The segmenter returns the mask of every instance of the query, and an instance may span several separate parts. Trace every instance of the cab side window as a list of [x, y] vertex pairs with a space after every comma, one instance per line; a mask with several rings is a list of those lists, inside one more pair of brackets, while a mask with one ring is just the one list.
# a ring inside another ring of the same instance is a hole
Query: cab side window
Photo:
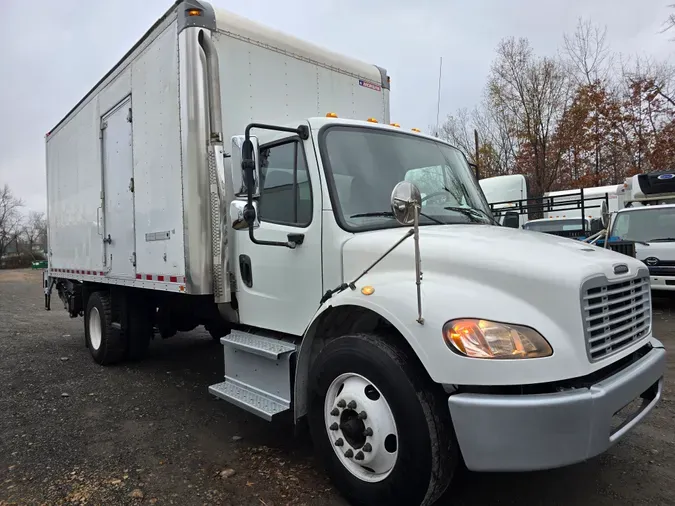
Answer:
[[303, 227], [310, 224], [312, 216], [312, 194], [309, 180], [307, 164], [302, 145], [298, 140], [261, 148], [261, 193], [258, 205], [258, 216], [261, 221]]

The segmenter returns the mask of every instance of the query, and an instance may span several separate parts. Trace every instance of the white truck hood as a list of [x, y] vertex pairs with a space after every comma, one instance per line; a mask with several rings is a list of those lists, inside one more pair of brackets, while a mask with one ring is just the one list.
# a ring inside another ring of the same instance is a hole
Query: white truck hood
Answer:
[[[524, 285], [530, 282], [572, 287], [577, 294], [583, 279], [603, 273], [610, 281], [617, 277], [614, 273], [614, 266], [621, 263], [628, 265], [634, 274], [643, 264], [623, 255], [578, 241], [541, 233], [487, 225], [456, 225], [420, 227], [420, 247], [424, 280], [430, 279], [436, 272], [461, 278], [471, 278], [486, 284], [516, 283]], [[353, 278], [375, 260], [404, 234], [406, 229], [395, 228], [357, 234], [346, 242], [343, 249], [344, 275], [346, 281]], [[414, 269], [413, 254], [413, 241], [410, 237], [406, 242], [390, 254], [376, 269]]]

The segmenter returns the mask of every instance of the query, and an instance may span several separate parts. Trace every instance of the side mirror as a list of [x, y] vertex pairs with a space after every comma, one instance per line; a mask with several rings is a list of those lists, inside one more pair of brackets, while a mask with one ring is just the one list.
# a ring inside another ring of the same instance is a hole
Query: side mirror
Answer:
[[609, 226], [610, 213], [609, 213], [606, 202], [604, 201], [603, 200], [601, 207], [601, 220], [602, 228], [605, 229]]
[[591, 220], [590, 227], [590, 233], [591, 235], [595, 235], [606, 227], [604, 224], [602, 219], [595, 218]]
[[[244, 134], [231, 137], [231, 175], [235, 197], [247, 196], [246, 174], [242, 168], [242, 164], [245, 138]], [[252, 190], [253, 197], [256, 198], [260, 196], [260, 192], [259, 183], [260, 179], [259, 146], [257, 137], [250, 137], [251, 144], [250, 151], [247, 155], [253, 159], [254, 167], [254, 182]]]
[[513, 228], [518, 229], [520, 226], [519, 212], [507, 211], [504, 216], [502, 225], [509, 228]]
[[391, 208], [394, 216], [399, 223], [403, 225], [412, 225], [415, 221], [416, 210], [421, 206], [421, 195], [420, 191], [416, 185], [409, 181], [401, 181], [394, 188], [391, 195]]

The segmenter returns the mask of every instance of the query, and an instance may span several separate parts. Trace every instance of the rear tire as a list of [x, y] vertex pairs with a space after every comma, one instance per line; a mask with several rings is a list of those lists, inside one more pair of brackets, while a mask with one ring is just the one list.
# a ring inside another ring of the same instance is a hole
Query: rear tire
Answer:
[[107, 292], [94, 292], [89, 297], [85, 314], [85, 336], [87, 345], [94, 360], [101, 365], [107, 365], [117, 363], [124, 357], [126, 345], [122, 332], [112, 326], [112, 316], [110, 296]]
[[415, 357], [391, 344], [391, 340], [372, 334], [358, 334], [340, 337], [330, 341], [318, 355], [311, 368], [308, 421], [316, 453], [336, 487], [352, 504], [362, 506], [396, 505], [415, 506], [429, 506], [440, 497], [447, 488], [460, 458], [445, 396], [437, 384], [433, 383]]

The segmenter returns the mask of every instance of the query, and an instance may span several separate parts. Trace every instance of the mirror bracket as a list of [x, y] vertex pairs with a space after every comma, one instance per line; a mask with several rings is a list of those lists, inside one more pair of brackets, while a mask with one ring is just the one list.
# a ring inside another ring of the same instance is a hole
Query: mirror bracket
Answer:
[[285, 127], [281, 126], [258, 123], [250, 123], [245, 130], [244, 141], [241, 148], [241, 168], [245, 175], [246, 182], [247, 202], [243, 211], [243, 217], [249, 228], [249, 237], [252, 243], [260, 245], [287, 247], [287, 248], [294, 249], [302, 243], [291, 240], [285, 241], [274, 241], [260, 240], [255, 237], [254, 230], [254, 226], [256, 219], [256, 211], [253, 205], [253, 196], [254, 174], [256, 170], [256, 161], [258, 153], [254, 153], [254, 147], [250, 133], [253, 128], [275, 131], [293, 133], [297, 134], [303, 141], [309, 139], [309, 127], [306, 125], [300, 125], [296, 128]]

